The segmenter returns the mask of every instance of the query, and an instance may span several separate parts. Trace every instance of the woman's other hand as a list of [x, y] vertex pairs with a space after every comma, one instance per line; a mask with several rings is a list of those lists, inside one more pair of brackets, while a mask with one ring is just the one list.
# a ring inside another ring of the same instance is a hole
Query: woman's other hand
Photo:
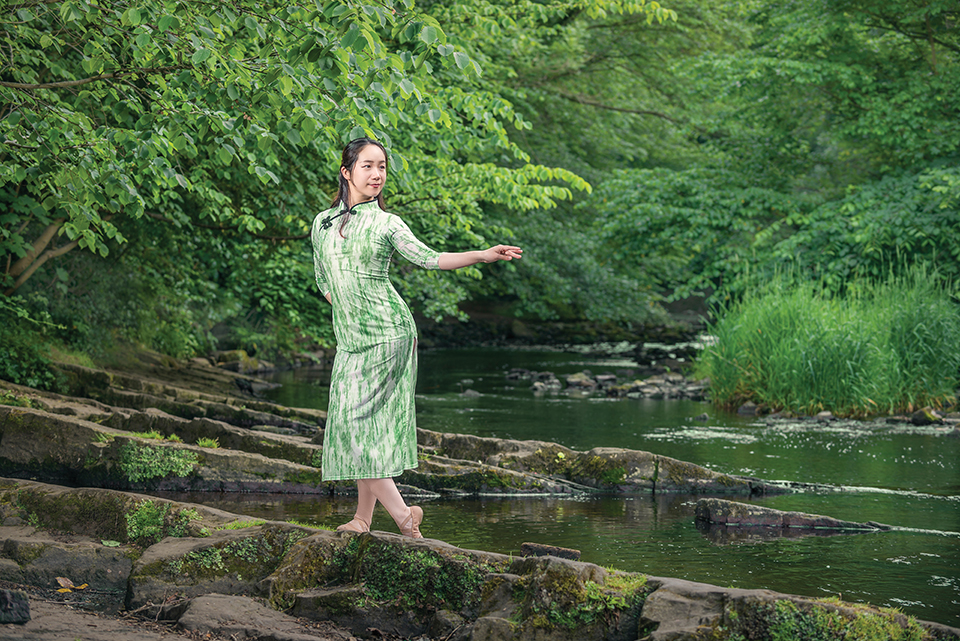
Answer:
[[515, 259], [522, 259], [522, 251], [521, 247], [502, 245], [498, 245], [485, 250], [481, 251], [481, 262], [490, 263], [502, 260], [509, 261]]

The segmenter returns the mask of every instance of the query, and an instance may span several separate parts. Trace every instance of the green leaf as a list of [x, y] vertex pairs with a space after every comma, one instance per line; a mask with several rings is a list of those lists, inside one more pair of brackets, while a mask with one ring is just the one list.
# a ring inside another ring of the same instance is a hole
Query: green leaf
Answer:
[[421, 31], [419, 35], [419, 39], [425, 43], [429, 45], [436, 41], [439, 37], [439, 32], [437, 28], [432, 26], [425, 26]]
[[158, 27], [159, 31], [164, 32], [171, 29], [177, 29], [179, 26], [179, 20], [176, 16], [170, 15], [162, 15], [158, 21]]
[[209, 49], [203, 48], [196, 51], [191, 58], [192, 64], [200, 64], [207, 60], [210, 56], [212, 52]]
[[342, 38], [340, 44], [342, 48], [347, 49], [351, 48], [352, 46], [357, 40], [360, 35], [360, 30], [354, 23]]
[[470, 59], [468, 55], [462, 52], [457, 51], [453, 54], [456, 65], [461, 69], [464, 69], [470, 63]]
[[121, 14], [121, 23], [125, 26], [138, 26], [140, 23], [140, 14], [138, 9], [134, 7], [130, 7]]
[[298, 146], [302, 141], [299, 131], [296, 129], [290, 128], [292, 129], [287, 130], [285, 134], [286, 137], [289, 142]]
[[432, 123], [436, 123], [440, 120], [442, 116], [442, 112], [438, 109], [429, 109], [428, 114], [429, 118]]
[[308, 62], [314, 63], [324, 54], [325, 48], [319, 45], [316, 45], [308, 52], [307, 57]]
[[250, 30], [254, 32], [262, 39], [266, 39], [266, 32], [256, 19], [249, 15], [245, 17], [244, 22], [245, 26]]
[[448, 56], [455, 51], [455, 47], [453, 45], [445, 44], [439, 46], [437, 50], [440, 55], [445, 57]]

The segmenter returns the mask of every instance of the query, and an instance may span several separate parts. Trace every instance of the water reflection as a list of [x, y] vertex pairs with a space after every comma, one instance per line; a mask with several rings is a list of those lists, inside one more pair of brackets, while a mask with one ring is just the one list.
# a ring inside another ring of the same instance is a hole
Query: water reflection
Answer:
[[[769, 589], [812, 596], [842, 596], [844, 600], [901, 608], [909, 615], [960, 626], [960, 477], [960, 439], [947, 437], [948, 429], [902, 425], [804, 421], [771, 424], [763, 420], [721, 413], [705, 403], [679, 400], [640, 400], [532, 394], [527, 384], [507, 381], [505, 375], [513, 366], [563, 375], [589, 368], [594, 374], [629, 369], [627, 361], [582, 354], [495, 350], [441, 350], [422, 353], [418, 394], [418, 424], [426, 429], [496, 437], [553, 441], [580, 451], [600, 446], [647, 450], [728, 473], [805, 485], [807, 491], [758, 499], [764, 507], [826, 515], [846, 521], [874, 521], [904, 528], [897, 531], [839, 536], [770, 537], [748, 531], [704, 533], [695, 527], [695, 496], [564, 498], [525, 497], [434, 500], [425, 505], [424, 533], [458, 546], [516, 555], [526, 541], [582, 550], [582, 560], [607, 566], [728, 586]], [[288, 520], [333, 527], [353, 517], [351, 498], [236, 495], [198, 495], [193, 501], [253, 517]], [[327, 390], [323, 372], [301, 370], [279, 376], [285, 387], [271, 393], [283, 404], [325, 408]], [[397, 531], [388, 516], [378, 509], [373, 528]], [[469, 387], [480, 396], [461, 395]], [[707, 421], [695, 418], [706, 412]]]

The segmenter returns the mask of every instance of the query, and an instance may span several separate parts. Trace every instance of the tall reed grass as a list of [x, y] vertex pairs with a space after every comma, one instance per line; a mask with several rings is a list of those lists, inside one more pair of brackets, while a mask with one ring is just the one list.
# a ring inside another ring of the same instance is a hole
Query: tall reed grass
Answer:
[[960, 377], [960, 307], [954, 302], [956, 289], [942, 282], [935, 272], [921, 267], [903, 276], [891, 277], [881, 282], [853, 282], [842, 297], [831, 297], [811, 282], [798, 282], [785, 273], [722, 311], [709, 330], [717, 339], [701, 356], [698, 373], [710, 377], [713, 402], [732, 409], [749, 400], [772, 409], [807, 414], [828, 410], [839, 416], [858, 417], [909, 411], [926, 406], [943, 407], [955, 404]]

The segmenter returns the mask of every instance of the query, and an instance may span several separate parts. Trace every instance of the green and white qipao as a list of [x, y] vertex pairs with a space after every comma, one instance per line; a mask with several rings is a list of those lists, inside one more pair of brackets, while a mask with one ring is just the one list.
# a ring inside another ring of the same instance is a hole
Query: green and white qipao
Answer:
[[396, 477], [405, 470], [417, 467], [416, 430], [414, 398], [417, 375], [417, 329], [410, 311], [389, 280], [388, 270], [394, 250], [415, 264], [426, 269], [439, 269], [439, 252], [430, 249], [417, 239], [401, 219], [380, 209], [375, 201], [355, 206], [345, 223], [339, 217], [325, 230], [321, 221], [340, 212], [339, 207], [322, 212], [314, 220], [311, 232], [317, 285], [323, 294], [331, 294], [337, 350], [332, 370], [330, 399], [323, 444], [322, 473], [324, 480], [336, 480]]

